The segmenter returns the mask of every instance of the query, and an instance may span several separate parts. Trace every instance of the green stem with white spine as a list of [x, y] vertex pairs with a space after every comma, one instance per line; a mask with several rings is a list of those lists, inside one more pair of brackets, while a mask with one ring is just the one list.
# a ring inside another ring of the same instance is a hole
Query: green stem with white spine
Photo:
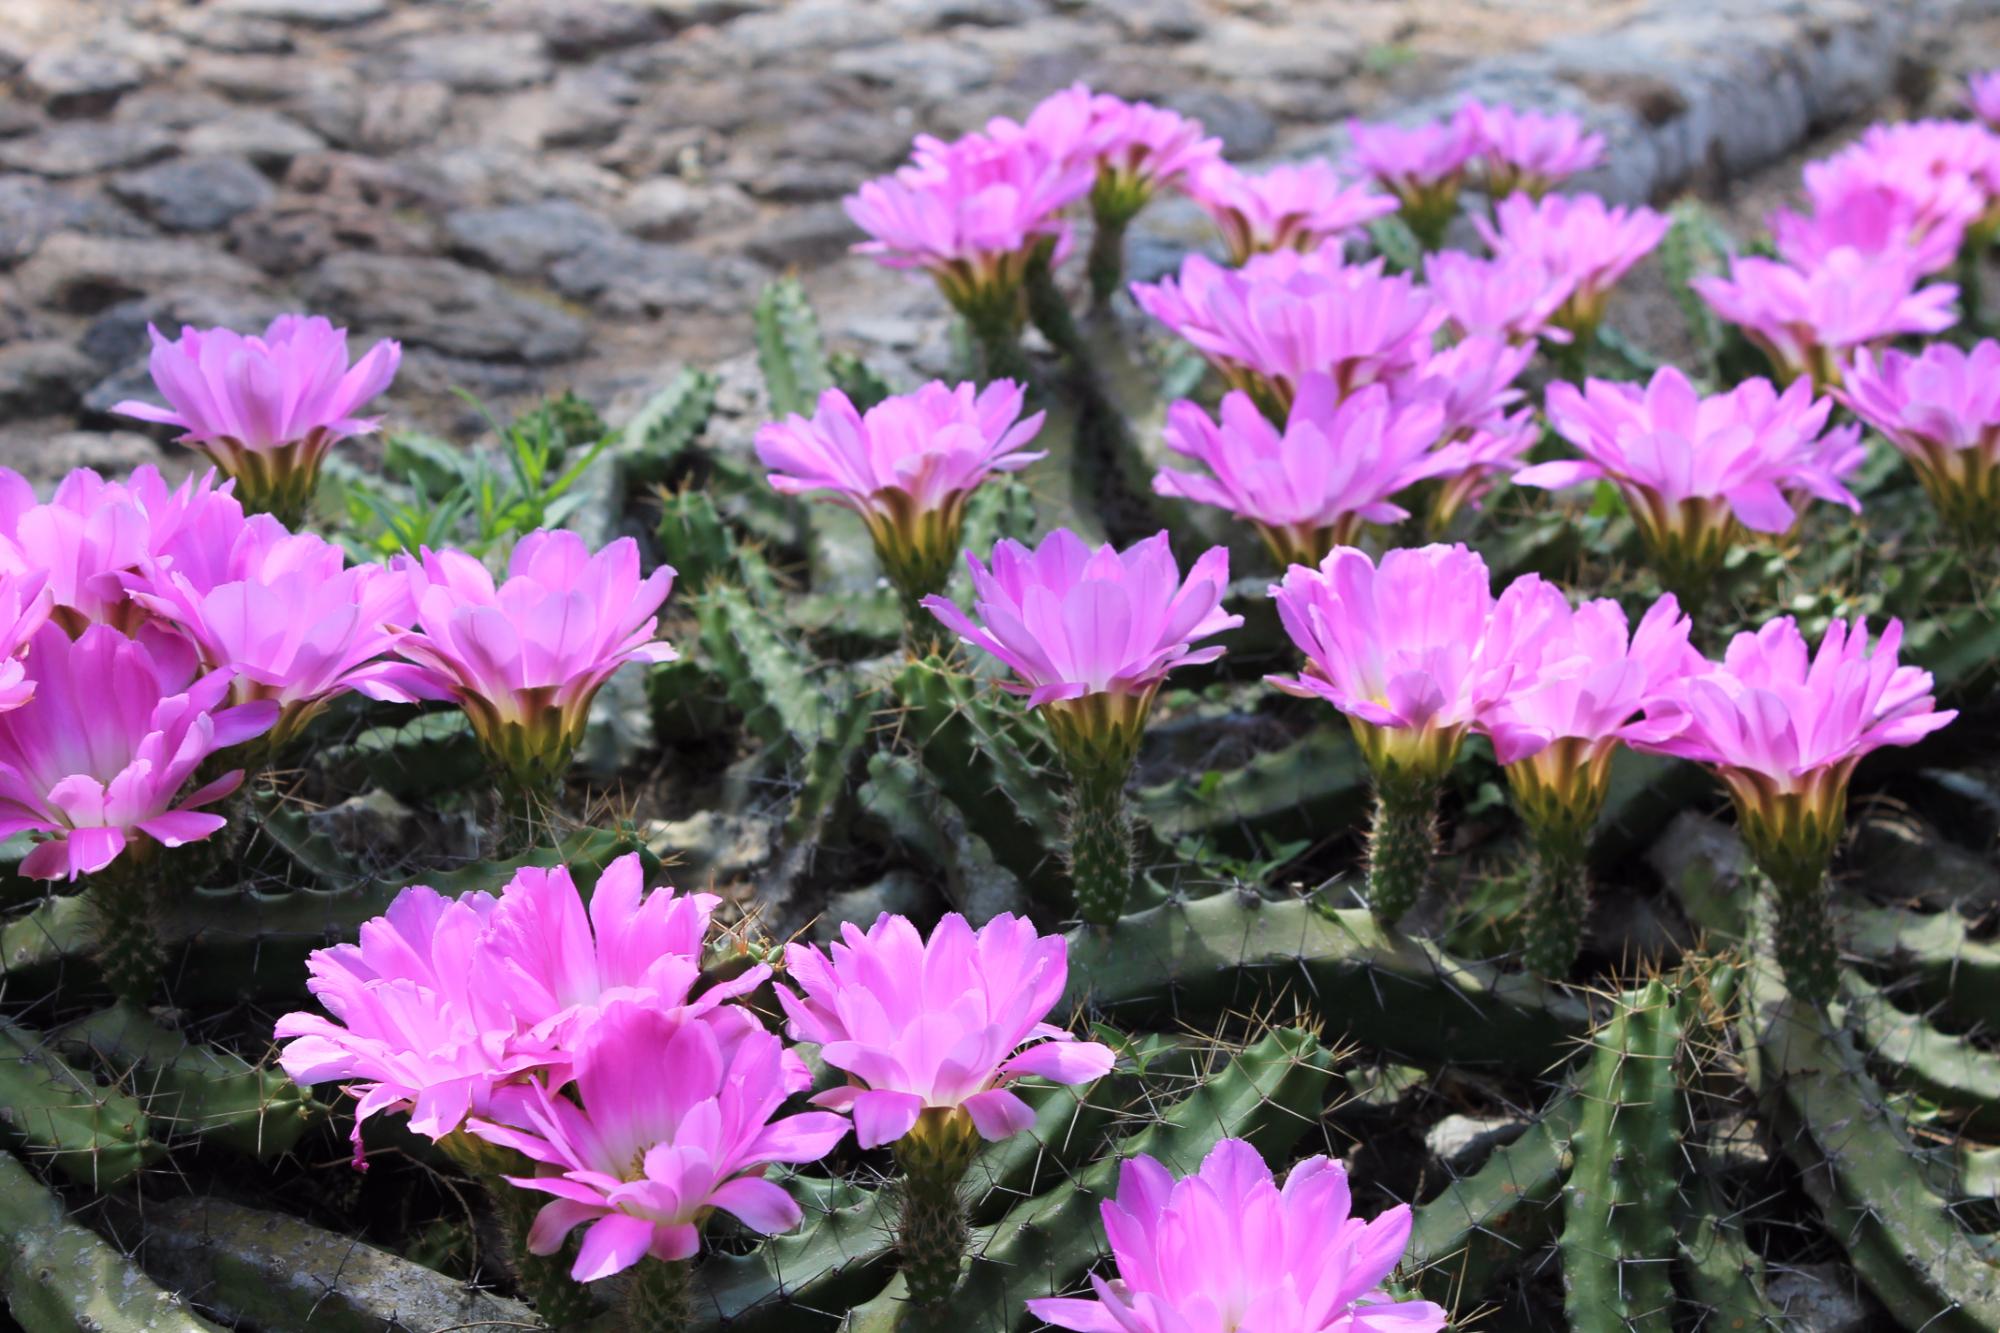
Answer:
[[1392, 926], [1414, 906], [1428, 883], [1439, 845], [1436, 786], [1428, 783], [1377, 783], [1368, 851], [1367, 896], [1370, 912], [1385, 926]]
[[684, 1333], [694, 1327], [694, 1307], [691, 1266], [687, 1260], [663, 1261], [644, 1257], [633, 1271], [621, 1312], [620, 1328], [625, 1333]]

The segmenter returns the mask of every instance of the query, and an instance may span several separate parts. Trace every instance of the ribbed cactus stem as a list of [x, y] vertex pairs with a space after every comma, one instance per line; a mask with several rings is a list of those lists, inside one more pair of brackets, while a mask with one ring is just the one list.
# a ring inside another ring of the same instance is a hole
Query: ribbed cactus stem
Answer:
[[1790, 991], [1800, 999], [1822, 1008], [1838, 994], [1838, 953], [1826, 897], [1824, 871], [1793, 869], [1790, 873], [1770, 876], [1776, 912], [1773, 929], [1774, 951]]
[[895, 1145], [896, 1160], [902, 1172], [897, 1240], [902, 1270], [911, 1303], [920, 1308], [941, 1306], [957, 1285], [969, 1237], [969, 1226], [959, 1188], [980, 1141], [968, 1114], [957, 1109], [927, 1108], [916, 1126]]
[[1523, 964], [1535, 975], [1554, 980], [1566, 978], [1579, 953], [1589, 902], [1588, 864], [1580, 849], [1544, 842], [1536, 845], [1523, 926]]
[[1129, 219], [1101, 213], [1097, 216], [1087, 264], [1093, 304], [1100, 307], [1108, 304], [1117, 293], [1124, 275], [1125, 241]]
[[[527, 1240], [537, 1214], [549, 1200], [549, 1196], [512, 1185], [496, 1173], [480, 1177], [506, 1232], [511, 1251], [508, 1260], [521, 1294], [529, 1300], [550, 1328], [561, 1329], [595, 1316], [602, 1308], [586, 1287], [569, 1276], [570, 1260], [562, 1251], [546, 1256], [530, 1253]], [[661, 1326], [679, 1328], [685, 1325]]]
[[645, 1258], [633, 1270], [621, 1312], [620, 1333], [681, 1333], [694, 1327], [694, 1309], [690, 1264], [686, 1260], [668, 1261]]
[[1368, 848], [1367, 897], [1371, 913], [1386, 926], [1394, 925], [1417, 901], [1428, 882], [1439, 844], [1435, 786], [1378, 783]]
[[1074, 783], [1069, 818], [1069, 860], [1078, 913], [1088, 923], [1103, 925], [1115, 924], [1122, 915], [1133, 877], [1132, 832], [1121, 783], [1095, 779]]
[[150, 1001], [166, 956], [158, 932], [159, 898], [157, 847], [147, 839], [135, 839], [124, 854], [89, 878], [86, 891], [91, 908], [94, 952], [104, 979], [116, 998], [141, 1009]]

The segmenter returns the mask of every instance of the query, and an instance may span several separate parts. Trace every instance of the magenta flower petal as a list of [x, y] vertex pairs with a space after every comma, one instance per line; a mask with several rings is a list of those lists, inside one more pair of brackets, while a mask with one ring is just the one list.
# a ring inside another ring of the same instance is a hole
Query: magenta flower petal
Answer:
[[1376, 193], [1367, 182], [1345, 182], [1331, 163], [1321, 159], [1281, 164], [1252, 175], [1218, 159], [1201, 167], [1190, 179], [1186, 192], [1207, 212], [1221, 230], [1233, 261], [1239, 264], [1256, 254], [1279, 250], [1311, 251], [1357, 230], [1376, 219], [1396, 211], [1398, 204], [1393, 196]]

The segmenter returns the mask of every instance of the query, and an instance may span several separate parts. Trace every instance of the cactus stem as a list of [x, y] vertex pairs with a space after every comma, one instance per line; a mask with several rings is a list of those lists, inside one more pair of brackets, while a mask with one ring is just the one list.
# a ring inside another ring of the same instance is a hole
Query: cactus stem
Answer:
[[666, 1261], [643, 1258], [633, 1271], [621, 1312], [623, 1317], [619, 1327], [626, 1333], [680, 1333], [695, 1326], [690, 1264], [686, 1260]]
[[1125, 239], [1129, 219], [1098, 213], [1087, 262], [1093, 307], [1100, 308], [1110, 305], [1123, 280]]
[[1791, 993], [1821, 1009], [1838, 994], [1838, 955], [1826, 897], [1824, 872], [1814, 869], [1771, 878], [1776, 915], [1773, 938], [1774, 950]]
[[1545, 979], [1558, 980], [1566, 978], [1580, 951], [1584, 922], [1588, 911], [1590, 887], [1587, 862], [1578, 848], [1562, 847], [1544, 841], [1536, 845], [1523, 927], [1523, 963], [1529, 971]]
[[1417, 901], [1428, 881], [1439, 843], [1435, 787], [1428, 784], [1378, 784], [1368, 849], [1367, 894], [1369, 909], [1384, 926], [1393, 926]]
[[158, 930], [157, 857], [149, 855], [157, 846], [146, 839], [135, 839], [122, 855], [91, 877], [87, 890], [92, 913], [95, 954], [105, 980], [118, 999], [142, 1008], [150, 1001], [165, 957]]
[[1078, 912], [1085, 921], [1099, 925], [1114, 925], [1121, 917], [1133, 878], [1133, 847], [1130, 820], [1124, 801], [1122, 781], [1079, 779], [1073, 783], [1069, 823], [1069, 859]]
[[957, 1286], [969, 1236], [969, 1226], [960, 1186], [980, 1142], [969, 1115], [954, 1108], [929, 1108], [896, 1146], [896, 1158], [902, 1173], [897, 1241], [909, 1298], [918, 1308], [933, 1308], [943, 1304]]

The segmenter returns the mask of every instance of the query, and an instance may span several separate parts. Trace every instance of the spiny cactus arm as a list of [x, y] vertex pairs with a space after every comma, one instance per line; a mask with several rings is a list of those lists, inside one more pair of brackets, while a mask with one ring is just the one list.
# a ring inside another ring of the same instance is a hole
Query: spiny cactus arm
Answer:
[[62, 982], [67, 968], [89, 968], [86, 957], [90, 947], [92, 925], [89, 907], [81, 894], [45, 897], [25, 913], [0, 925], [0, 997], [16, 1001], [46, 995]]
[[1908, 980], [1923, 1003], [1941, 1006], [1962, 1022], [1991, 1024], [2000, 1010], [2000, 945], [1970, 938], [1966, 920], [1954, 912], [1923, 913], [1910, 911], [1868, 909], [1846, 913], [1844, 939], [1847, 950], [1867, 963], [1879, 965]]
[[834, 1311], [862, 1301], [880, 1290], [891, 1269], [896, 1206], [889, 1190], [872, 1190], [857, 1201], [831, 1210], [807, 1208], [802, 1228], [766, 1242], [747, 1254], [710, 1253], [696, 1269], [694, 1302], [699, 1328], [726, 1327], [733, 1333], [779, 1333], [796, 1327], [807, 1313]]
[[1701, 1150], [1697, 1150], [1676, 1208], [1677, 1270], [1684, 1302], [1704, 1312], [1700, 1327], [1755, 1333], [1759, 1330], [1782, 1330], [1791, 1324], [1785, 1312], [1765, 1294], [1764, 1260], [1746, 1241], [1741, 1228], [1725, 1208]]
[[486, 779], [487, 768], [464, 712], [453, 709], [420, 714], [399, 724], [370, 727], [357, 734], [352, 741], [324, 747], [314, 759], [337, 789], [360, 791], [378, 787], [403, 800], [420, 800], [438, 791], [476, 784]]
[[218, 1333], [221, 1327], [197, 1315], [176, 1295], [155, 1284], [133, 1263], [90, 1229], [70, 1219], [60, 1199], [10, 1154], [0, 1153], [0, 1270], [0, 1292], [18, 1327], [41, 1333]]
[[695, 610], [701, 628], [701, 650], [727, 688], [730, 700], [744, 716], [745, 727], [768, 745], [794, 745], [798, 754], [809, 750], [829, 724], [834, 710], [826, 693], [812, 679], [816, 665], [753, 606], [744, 589], [722, 583], [706, 590], [696, 601]]
[[1535, 1123], [1518, 1139], [1495, 1150], [1477, 1172], [1451, 1183], [1441, 1194], [1416, 1208], [1405, 1265], [1417, 1287], [1430, 1299], [1458, 1311], [1472, 1311], [1493, 1283], [1522, 1260], [1556, 1238], [1562, 1187], [1572, 1165], [1570, 1142], [1578, 1107], [1573, 1089], [1555, 1095]]
[[147, 1116], [137, 1100], [117, 1090], [101, 1088], [62, 1060], [35, 1031], [0, 1019], [0, 1137], [24, 1155], [49, 1158], [55, 1168], [75, 1183], [108, 1191], [165, 1156], [166, 1148], [152, 1138]]
[[782, 417], [795, 413], [810, 414], [819, 394], [832, 383], [816, 316], [798, 279], [786, 275], [765, 286], [753, 309], [755, 340], [773, 417]]
[[1382, 929], [1364, 910], [1331, 910], [1305, 900], [1271, 902], [1239, 894], [1224, 894], [1187, 903], [1172, 903], [1128, 916], [1110, 930], [1080, 929], [1069, 936], [1069, 1002], [1126, 1024], [1180, 1025], [1205, 1023], [1227, 1012], [1267, 1012], [1269, 1006], [1306, 1006], [1318, 1014], [1330, 1031], [1408, 1059], [1464, 1061], [1539, 1072], [1560, 1058], [1589, 1029], [1589, 1011], [1581, 1001], [1526, 976], [1456, 959], [1430, 943]]
[[214, 1199], [186, 1198], [148, 1206], [144, 1217], [147, 1261], [154, 1271], [197, 1295], [205, 1306], [236, 1322], [266, 1329], [323, 1329], [330, 1333], [377, 1333], [384, 1328], [461, 1329], [470, 1326], [536, 1327], [534, 1317], [524, 1304], [473, 1287], [347, 1236], [320, 1229], [286, 1215], [257, 1210]]
[[1818, 1205], [1829, 1232], [1841, 1242], [1861, 1279], [1906, 1326], [1932, 1333], [1968, 1333], [2000, 1327], [2000, 1267], [1958, 1223], [1944, 1198], [1912, 1164], [1919, 1157], [1897, 1108], [1886, 1099], [1849, 1037], [1822, 1014], [1790, 998], [1771, 960], [1761, 954], [1750, 974], [1743, 1024], [1746, 1076], [1770, 1109], [1779, 1144], [1799, 1169], [1801, 1182]]
[[1670, 1275], [1674, 1241], [1670, 1203], [1679, 1166], [1682, 1107], [1678, 1076], [1683, 1038], [1680, 1004], [1664, 982], [1656, 978], [1641, 989], [1621, 994], [1609, 1020], [1591, 1035], [1592, 1055], [1584, 1073], [1572, 1140], [1574, 1164], [1564, 1189], [1564, 1223], [1560, 1241], [1567, 1316], [1575, 1329], [1618, 1328], [1638, 1333], [1671, 1333], [1674, 1296]]
[[327, 1107], [276, 1069], [252, 1065], [233, 1052], [198, 1042], [159, 1026], [147, 1013], [119, 1004], [71, 1022], [50, 1034], [51, 1045], [73, 1058], [93, 1059], [140, 1099], [154, 1125], [170, 1135], [198, 1138], [260, 1157], [276, 1157], [290, 1150]]
[[1370, 801], [1367, 768], [1344, 730], [1321, 726], [1288, 747], [1260, 754], [1197, 788], [1185, 780], [1139, 790], [1134, 803], [1162, 839], [1171, 844], [1184, 837], [1203, 837], [1236, 854], [1261, 855], [1267, 840], [1323, 837], [1328, 830], [1358, 825]]
[[640, 407], [621, 430], [615, 453], [627, 475], [627, 484], [655, 482], [664, 478], [705, 430], [714, 409], [720, 379], [711, 371], [690, 368], [681, 370], [671, 382]]
[[1332, 1078], [1333, 1056], [1312, 1037], [1294, 1030], [1278, 1030], [1239, 1054], [1229, 1065], [1164, 1112], [1158, 1120], [1071, 1181], [1014, 1207], [999, 1223], [974, 1233], [972, 1264], [941, 1315], [921, 1321], [903, 1299], [900, 1281], [851, 1314], [849, 1329], [900, 1328], [907, 1333], [1000, 1333], [1037, 1326], [1024, 1302], [1074, 1287], [1102, 1250], [1099, 1204], [1115, 1190], [1119, 1160], [1135, 1154], [1152, 1155], [1178, 1174], [1194, 1170], [1215, 1142], [1227, 1137], [1246, 1138], [1271, 1160], [1281, 1161], [1318, 1121]]
[[1897, 1086], [1910, 1086], [1932, 1100], [1955, 1111], [1966, 1124], [1989, 1125], [2000, 1112], [2000, 1058], [1963, 1037], [1939, 1031], [1922, 1016], [1909, 1014], [1893, 1006], [1882, 992], [1852, 974], [1845, 980], [1851, 999], [1850, 1010], [1864, 1054], [1873, 1064], [1892, 1066], [1902, 1074]]

